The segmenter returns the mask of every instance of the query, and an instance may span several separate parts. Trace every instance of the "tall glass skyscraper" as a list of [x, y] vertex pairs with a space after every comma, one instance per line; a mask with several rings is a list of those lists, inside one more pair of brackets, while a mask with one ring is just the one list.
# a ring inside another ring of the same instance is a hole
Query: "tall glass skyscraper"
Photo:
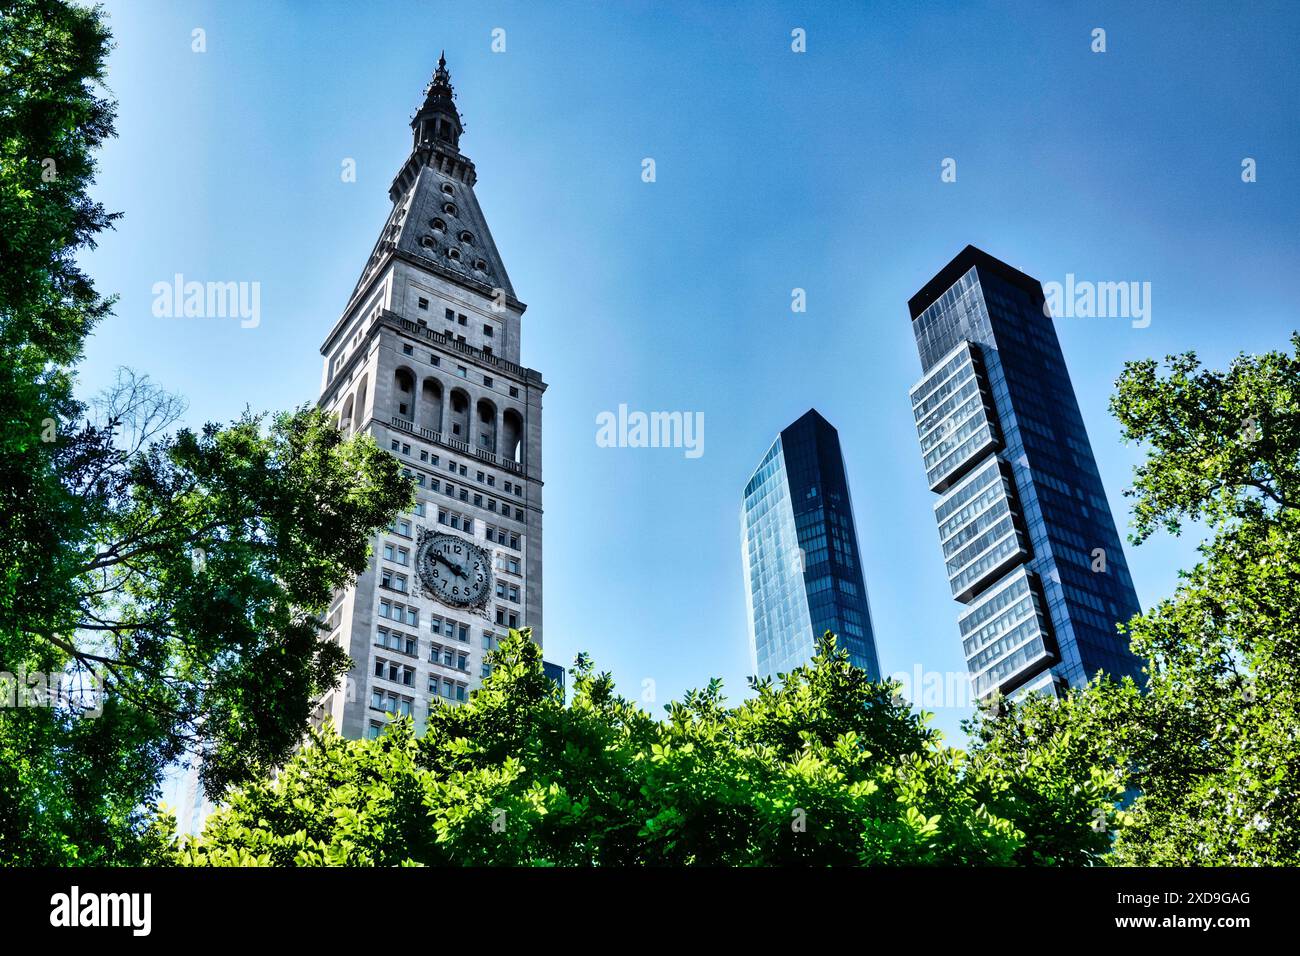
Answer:
[[780, 433], [745, 486], [741, 514], [741, 541], [753, 667], [757, 675], [775, 677], [809, 661], [815, 653], [816, 641], [826, 630], [834, 632], [854, 663], [878, 680], [880, 675], [846, 475], [837, 431], [815, 410], [811, 410]]
[[924, 375], [910, 392], [929, 487], [940, 496], [934, 508], [953, 598], [965, 605], [959, 615], [959, 629], [976, 696], [1058, 690], [1084, 684], [1098, 671], [1141, 679], [1141, 665], [1114, 626], [1141, 610], [1039, 281], [969, 245], [908, 301]]

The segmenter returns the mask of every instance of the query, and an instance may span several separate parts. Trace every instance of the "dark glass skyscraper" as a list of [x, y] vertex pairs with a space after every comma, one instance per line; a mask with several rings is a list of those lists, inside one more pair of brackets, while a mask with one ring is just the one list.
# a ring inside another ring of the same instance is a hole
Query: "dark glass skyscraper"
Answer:
[[809, 661], [815, 652], [815, 641], [827, 630], [834, 632], [854, 663], [878, 680], [880, 675], [846, 475], [837, 431], [819, 413], [812, 409], [780, 433], [745, 487], [741, 515], [741, 544], [753, 661], [756, 674], [775, 677]]
[[976, 697], [1080, 686], [1101, 669], [1115, 677], [1141, 676], [1141, 665], [1114, 626], [1141, 610], [1039, 281], [969, 245], [908, 302], [924, 375], [910, 393], [930, 489], [940, 495], [935, 509], [952, 595], [966, 606], [959, 614], [960, 633]]

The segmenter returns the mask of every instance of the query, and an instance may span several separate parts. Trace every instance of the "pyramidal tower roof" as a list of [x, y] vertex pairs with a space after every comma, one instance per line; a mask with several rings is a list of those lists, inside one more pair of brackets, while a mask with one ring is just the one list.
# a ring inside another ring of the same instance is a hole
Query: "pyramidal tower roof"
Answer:
[[474, 191], [476, 172], [473, 162], [460, 151], [460, 138], [464, 130], [444, 54], [424, 91], [424, 100], [410, 121], [413, 137], [412, 150], [390, 187], [389, 196], [394, 206], [350, 298], [355, 300], [392, 257], [402, 258], [493, 298], [503, 289], [507, 299], [521, 308]]

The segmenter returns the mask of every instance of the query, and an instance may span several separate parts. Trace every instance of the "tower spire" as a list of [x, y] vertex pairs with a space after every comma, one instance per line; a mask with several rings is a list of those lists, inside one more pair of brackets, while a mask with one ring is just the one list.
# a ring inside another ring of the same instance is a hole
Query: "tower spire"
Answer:
[[429, 83], [425, 89], [425, 97], [422, 105], [411, 121], [415, 148], [443, 143], [458, 151], [459, 137], [463, 131], [463, 123], [454, 101], [455, 95], [445, 57], [445, 51], [441, 51], [437, 66]]

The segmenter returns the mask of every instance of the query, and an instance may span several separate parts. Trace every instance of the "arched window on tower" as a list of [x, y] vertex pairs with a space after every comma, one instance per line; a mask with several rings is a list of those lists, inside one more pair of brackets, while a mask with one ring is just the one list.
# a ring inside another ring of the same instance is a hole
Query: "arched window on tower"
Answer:
[[356, 393], [356, 400], [352, 414], [353, 422], [350, 433], [358, 431], [366, 420], [366, 408], [368, 379], [367, 375], [362, 375], [359, 381]]
[[497, 447], [497, 436], [496, 407], [492, 402], [486, 399], [479, 399], [476, 409], [478, 422], [477, 437], [477, 447], [495, 454]]
[[415, 386], [415, 376], [409, 368], [401, 367], [394, 372], [394, 384], [397, 412], [399, 417], [413, 423], [415, 419], [415, 403], [416, 399]]
[[500, 454], [506, 459], [523, 465], [523, 423], [522, 418], [516, 410], [508, 408], [503, 415], [502, 426], [503, 430]]
[[349, 437], [352, 431], [354, 408], [354, 395], [348, 395], [343, 404], [337, 423], [339, 429], [344, 437]]
[[468, 395], [462, 389], [454, 389], [450, 395], [450, 429], [452, 437], [464, 442], [470, 442], [470, 424], [469, 417], [470, 403]]
[[442, 432], [443, 400], [443, 389], [441, 384], [437, 379], [430, 377], [423, 380], [422, 384], [420, 426], [435, 432]]

